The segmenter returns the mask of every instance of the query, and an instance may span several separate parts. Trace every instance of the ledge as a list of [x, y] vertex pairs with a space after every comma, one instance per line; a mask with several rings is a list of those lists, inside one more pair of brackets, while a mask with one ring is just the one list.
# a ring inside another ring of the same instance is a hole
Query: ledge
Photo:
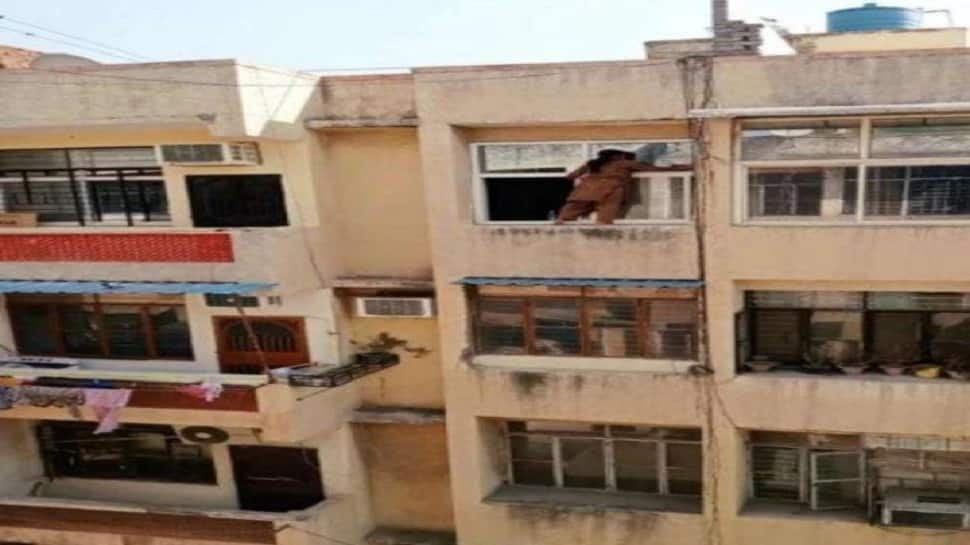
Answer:
[[739, 514], [743, 517], [783, 518], [794, 519], [820, 520], [869, 524], [865, 513], [862, 509], [856, 510], [839, 510], [813, 511], [806, 505], [790, 503], [775, 503], [760, 501], [748, 503]]
[[391, 528], [379, 527], [365, 537], [365, 543], [368, 545], [453, 545], [457, 542], [454, 532], [431, 531]]
[[556, 356], [498, 355], [475, 355], [472, 360], [472, 365], [487, 368], [538, 371], [594, 371], [617, 372], [642, 372], [660, 374], [685, 374], [689, 372], [689, 368], [698, 364], [695, 360], [664, 360], [633, 358], [611, 358]]
[[688, 514], [702, 514], [702, 499], [680, 496], [665, 496], [637, 493], [571, 489], [563, 489], [547, 487], [512, 485], [503, 485], [486, 497], [483, 502], [490, 504], [505, 504], [551, 508], [580, 512], [616, 511], [637, 512], [647, 511], [654, 512], [670, 512]]
[[421, 425], [445, 424], [445, 411], [437, 409], [403, 408], [391, 407], [361, 407], [353, 412], [349, 422], [357, 424], [398, 424]]
[[434, 290], [434, 281], [431, 279], [413, 279], [393, 277], [373, 276], [348, 276], [346, 277], [337, 277], [331, 285], [335, 288], [362, 289], [391, 289], [424, 290]]
[[418, 126], [419, 122], [418, 117], [389, 117], [385, 118], [367, 117], [360, 118], [324, 119], [305, 119], [304, 126], [308, 129], [342, 129], [365, 128], [413, 128]]

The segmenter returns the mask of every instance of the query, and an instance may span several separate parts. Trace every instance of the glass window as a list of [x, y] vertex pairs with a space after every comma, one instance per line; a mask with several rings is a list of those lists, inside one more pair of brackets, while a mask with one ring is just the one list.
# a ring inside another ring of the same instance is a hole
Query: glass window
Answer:
[[753, 487], [752, 496], [758, 499], [789, 501], [799, 501], [801, 497], [802, 469], [800, 449], [795, 448], [768, 446], [751, 446], [751, 470]]
[[553, 443], [551, 438], [539, 436], [525, 436], [515, 435], [510, 437], [511, 457], [514, 482], [518, 484], [549, 486], [555, 486], [555, 482], [553, 459]]
[[638, 160], [642, 162], [659, 166], [682, 167], [693, 166], [693, 143], [685, 141], [676, 141], [672, 142], [647, 142], [627, 143], [623, 142], [591, 143], [589, 156], [595, 156], [601, 149], [618, 149], [633, 152]]
[[697, 309], [696, 302], [692, 300], [685, 301], [665, 300], [652, 300], [646, 303], [647, 307], [648, 340], [649, 346], [647, 355], [659, 358], [685, 360], [694, 358], [696, 353]]
[[104, 297], [101, 304], [67, 302], [31, 303], [32, 298], [11, 296], [8, 306], [19, 353], [27, 355], [69, 356], [132, 359], [188, 359], [193, 356], [185, 307], [174, 305], [117, 304], [109, 297]]
[[637, 312], [637, 301], [630, 299], [604, 299], [587, 302], [587, 310], [589, 314], [591, 351], [592, 355], [616, 357], [634, 357], [639, 355], [641, 351], [637, 325], [638, 321]]
[[477, 327], [479, 350], [484, 353], [501, 354], [526, 354], [526, 341], [524, 327], [525, 322], [524, 311], [524, 301], [517, 299], [491, 298], [481, 298], [478, 302], [478, 322]]
[[830, 218], [852, 218], [855, 210], [857, 171], [855, 167], [818, 168], [779, 168], [749, 169], [749, 194], [748, 199], [749, 217], [756, 218], [779, 216], [821, 217]]
[[702, 489], [703, 474], [702, 459], [702, 449], [700, 444], [668, 443], [666, 447], [666, 468], [669, 493], [678, 495], [700, 496]]
[[560, 173], [564, 174], [581, 165], [586, 159], [583, 143], [525, 143], [521, 144], [494, 144], [479, 146], [480, 170], [485, 173]]
[[686, 197], [688, 184], [688, 178], [682, 175], [651, 174], [646, 176], [638, 176], [636, 182], [630, 186], [626, 199], [626, 212], [622, 215], [626, 219], [655, 220], [679, 220], [688, 218]]
[[188, 320], [185, 308], [178, 306], [149, 306], [148, 310], [149, 318], [155, 342], [157, 357], [186, 358], [191, 358], [193, 354]]
[[970, 145], [970, 120], [963, 118], [938, 118], [934, 119], [916, 119], [872, 120], [871, 156], [880, 158], [903, 157], [964, 156]]
[[810, 314], [810, 356], [814, 361], [837, 364], [862, 361], [863, 323], [862, 312], [815, 311]]
[[37, 181], [31, 180], [26, 186], [22, 182], [8, 181], [0, 183], [0, 191], [2, 191], [2, 210], [8, 212], [36, 213], [39, 222], [53, 222], [78, 221], [78, 210], [75, 204], [74, 195], [69, 180], [43, 181]]
[[747, 123], [742, 133], [742, 160], [770, 160], [852, 158], [858, 157], [860, 152], [860, 125], [858, 121], [825, 121], [814, 123], [785, 124], [769, 123]]
[[547, 177], [501, 177], [497, 178], [485, 177], [483, 181], [487, 202], [488, 220], [493, 221], [554, 221], [574, 186], [574, 182], [564, 177], [553, 178]]
[[580, 306], [578, 300], [560, 299], [540, 299], [534, 299], [535, 341], [535, 353], [545, 355], [577, 355], [581, 353], [582, 347], [580, 328]]
[[950, 364], [970, 365], [970, 313], [934, 313], [931, 318], [931, 344], [930, 348], [933, 361]]
[[802, 333], [802, 315], [800, 311], [792, 310], [759, 310], [754, 313], [754, 356], [787, 362], [802, 362], [805, 343]]
[[142, 221], [168, 219], [168, 205], [164, 185], [161, 180], [153, 181], [126, 181], [124, 195], [122, 193], [120, 181], [99, 181], [87, 181], [89, 194], [97, 217], [112, 214], [125, 214], [127, 209], [137, 219]]
[[866, 214], [870, 217], [909, 218], [923, 218], [929, 216], [940, 216], [961, 217], [970, 216], [970, 166], [930, 166], [928, 167], [873, 167], [869, 169], [866, 193]]
[[918, 362], [922, 355], [921, 345], [922, 341], [922, 317], [920, 313], [888, 312], [873, 312], [870, 317], [872, 332], [872, 355], [879, 361], [910, 363]]
[[591, 488], [602, 489], [606, 487], [604, 444], [602, 439], [561, 438], [560, 443], [563, 479], [563, 486], [570, 488]]
[[33, 355], [55, 355], [58, 351], [58, 342], [56, 332], [52, 326], [53, 318], [50, 306], [42, 304], [32, 305], [24, 305], [11, 306], [9, 312], [18, 349], [21, 353]]
[[203, 484], [216, 484], [216, 474], [209, 447], [205, 445], [183, 443], [173, 428], [166, 426], [126, 425], [108, 434], [94, 435], [95, 423], [45, 423], [40, 426], [39, 433], [43, 457], [54, 478], [118, 479]]
[[613, 445], [613, 451], [615, 462], [616, 485], [618, 490], [649, 493], [659, 493], [657, 442], [614, 440]]
[[864, 300], [862, 292], [832, 292], [810, 291], [756, 291], [748, 293], [751, 306], [758, 308], [809, 308], [832, 309], [862, 309]]

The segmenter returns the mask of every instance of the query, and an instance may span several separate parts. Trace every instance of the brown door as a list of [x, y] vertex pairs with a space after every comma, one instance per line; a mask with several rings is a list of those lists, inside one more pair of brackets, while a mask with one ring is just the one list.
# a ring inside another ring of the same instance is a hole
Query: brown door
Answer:
[[[263, 372], [264, 367], [274, 368], [305, 364], [309, 363], [309, 358], [303, 318], [275, 317], [246, 317], [249, 328], [244, 325], [242, 317], [214, 317], [214, 323], [217, 339], [220, 368], [222, 372], [231, 373], [257, 374]], [[248, 328], [256, 339], [259, 348], [252, 341]]]
[[324, 495], [317, 450], [296, 448], [230, 445], [230, 452], [240, 509], [247, 510], [278, 512], [306, 509], [324, 500]]

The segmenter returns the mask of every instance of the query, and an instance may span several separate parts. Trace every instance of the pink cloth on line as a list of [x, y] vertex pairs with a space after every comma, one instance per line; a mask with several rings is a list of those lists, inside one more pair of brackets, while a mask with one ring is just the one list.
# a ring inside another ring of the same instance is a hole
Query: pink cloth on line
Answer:
[[212, 380], [206, 380], [201, 383], [179, 387], [177, 391], [195, 398], [202, 399], [210, 403], [220, 397], [223, 391], [223, 386], [219, 382]]
[[128, 405], [132, 393], [131, 389], [84, 389], [85, 406], [92, 407], [99, 422], [94, 434], [110, 433], [119, 427], [120, 410]]

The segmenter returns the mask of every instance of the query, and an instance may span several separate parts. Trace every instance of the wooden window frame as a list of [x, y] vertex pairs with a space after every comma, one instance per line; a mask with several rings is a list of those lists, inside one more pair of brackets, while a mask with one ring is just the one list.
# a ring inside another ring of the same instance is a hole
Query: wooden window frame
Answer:
[[[85, 359], [152, 360], [194, 361], [194, 349], [191, 345], [191, 333], [189, 338], [191, 354], [183, 357], [173, 356], [160, 356], [155, 331], [152, 326], [150, 309], [158, 307], [162, 308], [175, 307], [186, 310], [184, 303], [119, 301], [105, 300], [97, 295], [89, 296], [60, 298], [50, 297], [8, 298], [6, 306], [18, 352], [24, 355], [51, 357], [73, 357]], [[104, 324], [103, 306], [124, 306], [136, 309], [141, 321], [141, 334], [145, 341], [147, 354], [143, 356], [119, 355], [111, 354], [109, 337]], [[94, 318], [98, 327], [97, 332], [100, 354], [86, 354], [69, 352], [66, 347], [64, 329], [59, 308], [69, 305], [90, 305], [93, 309]], [[23, 340], [30, 332], [20, 330], [14, 317], [18, 307], [30, 306], [42, 306], [46, 308], [49, 330], [54, 336], [57, 347], [55, 353], [34, 353], [22, 350]], [[188, 314], [186, 311], [186, 323], [188, 323]]]
[[[508, 454], [506, 458], [506, 479], [508, 484], [516, 485], [511, 441], [513, 437], [542, 437], [550, 440], [552, 445], [552, 466], [555, 485], [551, 486], [539, 485], [522, 485], [574, 490], [598, 490], [616, 493], [646, 494], [692, 498], [700, 498], [704, 494], [675, 494], [670, 492], [667, 452], [668, 445], [695, 445], [702, 448], [702, 440], [626, 437], [613, 435], [609, 425], [604, 426], [601, 434], [579, 434], [518, 431], [511, 430], [507, 421], [504, 425], [505, 450]], [[614, 445], [615, 441], [626, 442], [633, 442], [653, 445], [656, 450], [656, 466], [657, 492], [641, 492], [630, 490], [622, 490], [617, 487], [615, 454]], [[599, 440], [603, 451], [605, 488], [569, 487], [564, 485], [564, 467], [562, 458], [561, 443], [562, 439]], [[699, 477], [703, 487], [703, 469]], [[702, 468], [704, 454], [701, 450]]]
[[[654, 352], [650, 339], [649, 305], [653, 302], [693, 302], [695, 311], [698, 299], [695, 290], [676, 290], [665, 297], [662, 290], [648, 290], [654, 292], [651, 296], [619, 290], [612, 293], [582, 289], [575, 293], [566, 294], [548, 293], [517, 293], [512, 291], [481, 294], [480, 292], [471, 294], [470, 306], [473, 312], [471, 322], [475, 344], [475, 353], [483, 355], [501, 355], [483, 351], [480, 332], [482, 327], [481, 302], [487, 299], [498, 299], [515, 300], [521, 305], [523, 323], [522, 327], [524, 342], [522, 356], [543, 356], [573, 358], [631, 358], [688, 361], [695, 361], [697, 357], [697, 320], [694, 316], [694, 338], [689, 355], [685, 358], [667, 357]], [[619, 299], [631, 301], [635, 304], [635, 331], [637, 338], [637, 354], [621, 356], [608, 356], [592, 352], [590, 303], [606, 301]], [[579, 308], [579, 318], [580, 354], [544, 354], [536, 351], [536, 326], [534, 310], [536, 300], [577, 300]]]

